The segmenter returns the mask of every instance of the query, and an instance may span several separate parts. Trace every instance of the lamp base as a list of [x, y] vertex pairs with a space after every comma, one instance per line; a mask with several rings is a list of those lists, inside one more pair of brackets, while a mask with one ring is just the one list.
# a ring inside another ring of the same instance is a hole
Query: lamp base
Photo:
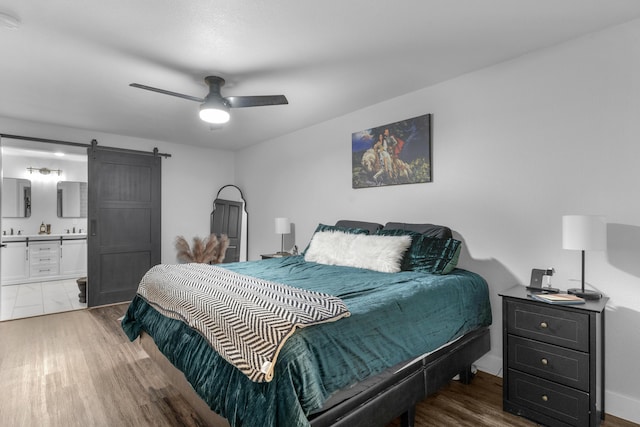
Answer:
[[581, 288], [573, 288], [567, 290], [567, 293], [580, 297], [586, 300], [596, 300], [601, 298], [602, 294], [596, 291], [586, 289], [584, 290]]

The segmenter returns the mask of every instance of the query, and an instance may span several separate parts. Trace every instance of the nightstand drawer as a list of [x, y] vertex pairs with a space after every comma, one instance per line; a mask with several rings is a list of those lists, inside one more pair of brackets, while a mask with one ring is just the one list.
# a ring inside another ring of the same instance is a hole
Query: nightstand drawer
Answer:
[[589, 351], [588, 313], [574, 312], [553, 307], [548, 307], [542, 304], [526, 303], [507, 301], [508, 333], [530, 338], [586, 352]]
[[534, 375], [588, 392], [589, 388], [589, 354], [556, 346], [529, 339], [509, 335], [508, 340], [509, 367]]
[[547, 415], [572, 425], [589, 425], [589, 394], [580, 391], [516, 371], [509, 370], [508, 381], [508, 397], [510, 401]]

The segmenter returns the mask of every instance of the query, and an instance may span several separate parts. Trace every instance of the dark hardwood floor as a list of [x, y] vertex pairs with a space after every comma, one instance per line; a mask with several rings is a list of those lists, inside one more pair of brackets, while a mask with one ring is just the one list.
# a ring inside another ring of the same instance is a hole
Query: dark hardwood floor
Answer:
[[[0, 415], [0, 426], [203, 426], [203, 422], [136, 342], [130, 343], [124, 334], [117, 319], [123, 315], [127, 305], [116, 305], [89, 310], [63, 313], [26, 319], [0, 322]], [[536, 424], [503, 412], [501, 408], [501, 378], [480, 372], [469, 386], [454, 381], [440, 392], [419, 404], [417, 408], [417, 426], [425, 427], [429, 426], [535, 426]], [[635, 424], [608, 415], [604, 427], [627, 427]], [[399, 426], [398, 419], [387, 427]]]

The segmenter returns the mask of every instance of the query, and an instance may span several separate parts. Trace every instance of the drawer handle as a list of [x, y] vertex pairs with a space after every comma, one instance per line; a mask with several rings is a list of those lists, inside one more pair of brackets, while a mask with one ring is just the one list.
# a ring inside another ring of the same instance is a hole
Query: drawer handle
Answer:
[[543, 321], [543, 322], [540, 323], [540, 327], [544, 329], [548, 328], [548, 324], [547, 323]]
[[548, 360], [546, 358], [542, 358], [541, 360], [541, 364], [545, 366], [548, 365]]
[[549, 399], [547, 395], [542, 395], [541, 397], [542, 401], [547, 402]]

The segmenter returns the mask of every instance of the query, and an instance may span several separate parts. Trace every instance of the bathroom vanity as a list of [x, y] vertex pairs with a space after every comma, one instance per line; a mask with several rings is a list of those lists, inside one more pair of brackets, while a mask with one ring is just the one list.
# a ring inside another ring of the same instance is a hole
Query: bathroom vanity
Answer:
[[76, 278], [86, 276], [87, 254], [87, 237], [85, 233], [69, 233], [65, 234], [25, 235], [16, 235], [2, 236], [1, 277], [1, 285], [5, 285]]

